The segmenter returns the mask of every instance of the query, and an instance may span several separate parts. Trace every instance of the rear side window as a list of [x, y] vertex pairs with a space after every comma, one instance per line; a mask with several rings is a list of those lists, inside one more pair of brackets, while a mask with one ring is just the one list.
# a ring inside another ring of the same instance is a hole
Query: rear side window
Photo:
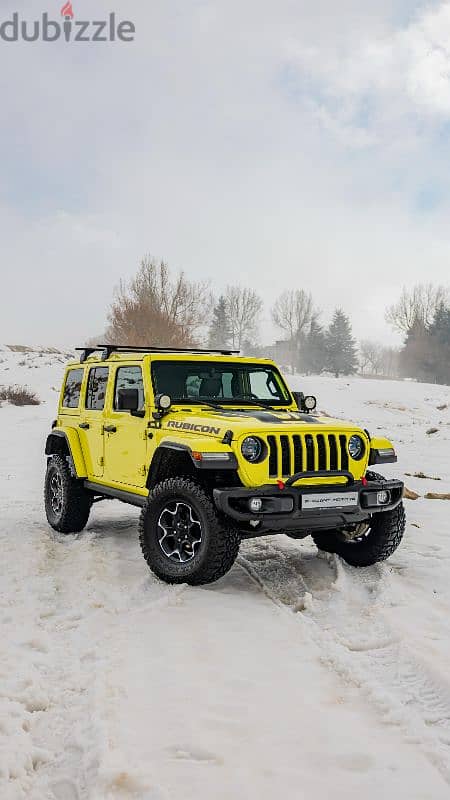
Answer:
[[116, 380], [114, 396], [114, 410], [120, 411], [118, 395], [119, 389], [138, 389], [139, 405], [139, 409], [144, 409], [144, 395], [143, 376], [141, 367], [133, 366], [123, 366], [118, 369], [116, 375]]
[[66, 408], [78, 408], [84, 371], [83, 369], [75, 369], [70, 371], [67, 373], [63, 396], [62, 406]]
[[97, 367], [91, 369], [89, 373], [85, 408], [92, 410], [103, 410], [104, 408], [109, 369], [106, 367]]

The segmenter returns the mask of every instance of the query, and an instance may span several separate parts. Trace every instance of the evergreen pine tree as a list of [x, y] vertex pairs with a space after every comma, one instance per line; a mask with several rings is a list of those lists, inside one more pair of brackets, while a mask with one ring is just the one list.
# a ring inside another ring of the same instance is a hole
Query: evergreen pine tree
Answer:
[[400, 367], [401, 376], [418, 379], [422, 381], [431, 381], [436, 380], [434, 373], [432, 341], [429, 330], [421, 318], [417, 318], [412, 324], [406, 335], [404, 347], [401, 352]]
[[450, 309], [442, 302], [437, 310], [433, 321], [428, 330], [430, 351], [429, 366], [429, 372], [438, 383], [450, 384]]
[[208, 346], [212, 349], [225, 349], [230, 347], [231, 337], [231, 327], [228, 317], [226, 300], [224, 296], [220, 296], [217, 303], [213, 309], [212, 318], [208, 334]]
[[326, 337], [323, 328], [318, 321], [317, 316], [313, 316], [307, 333], [303, 342], [302, 359], [302, 364], [304, 371], [308, 374], [320, 374], [326, 367]]
[[341, 374], [352, 374], [356, 372], [358, 365], [356, 343], [352, 335], [352, 331], [351, 324], [349, 319], [342, 309], [335, 309], [332, 321], [326, 334], [327, 367], [337, 378]]
[[429, 328], [430, 335], [436, 337], [443, 345], [450, 346], [450, 309], [443, 303], [441, 303], [437, 310], [433, 321]]

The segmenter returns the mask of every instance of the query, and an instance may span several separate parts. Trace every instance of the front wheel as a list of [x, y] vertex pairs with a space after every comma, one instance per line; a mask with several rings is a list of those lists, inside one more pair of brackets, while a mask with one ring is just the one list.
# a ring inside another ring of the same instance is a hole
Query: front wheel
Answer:
[[150, 493], [146, 504], [142, 509], [139, 526], [140, 543], [145, 560], [152, 571], [161, 579], [169, 583], [185, 583], [197, 585], [213, 582], [224, 575], [232, 566], [238, 554], [240, 541], [239, 533], [227, 521], [219, 515], [210, 497], [199, 484], [187, 478], [171, 478], [160, 483]]
[[349, 564], [356, 567], [366, 567], [389, 558], [399, 545], [404, 533], [406, 521], [403, 503], [400, 503], [396, 508], [390, 511], [375, 513], [368, 521], [366, 525], [359, 526], [359, 530], [353, 538], [345, 532], [335, 531], [320, 532], [311, 536], [319, 550], [338, 554]]

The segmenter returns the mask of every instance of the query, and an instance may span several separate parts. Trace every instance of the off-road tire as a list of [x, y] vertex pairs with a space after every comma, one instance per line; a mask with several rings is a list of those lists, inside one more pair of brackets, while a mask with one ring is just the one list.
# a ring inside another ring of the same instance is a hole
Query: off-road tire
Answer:
[[[211, 498], [201, 486], [189, 477], [167, 478], [152, 489], [142, 510], [139, 523], [139, 536], [142, 552], [149, 567], [157, 577], [168, 583], [186, 583], [192, 585], [206, 584], [217, 580], [230, 570], [238, 554], [240, 542], [239, 532], [231, 525], [229, 521], [218, 513]], [[190, 561], [183, 563], [177, 563], [169, 559], [160, 547], [158, 522], [165, 507], [178, 502], [191, 506], [201, 524], [201, 541], [197, 551]]]
[[[54, 530], [64, 534], [77, 533], [83, 530], [88, 521], [92, 503], [92, 496], [83, 486], [81, 482], [73, 477], [66, 459], [58, 455], [53, 455], [48, 461], [45, 479], [44, 496], [46, 514], [48, 522]], [[55, 503], [52, 504], [52, 480], [61, 487], [61, 501], [60, 508], [55, 509]]]
[[[347, 540], [340, 536], [338, 531], [324, 531], [311, 535], [319, 550], [338, 554], [349, 564], [356, 567], [366, 567], [389, 558], [399, 545], [403, 537], [406, 521], [404, 506], [401, 502], [397, 507], [390, 511], [374, 513], [370, 520], [370, 528], [366, 535], [354, 540]], [[382, 475], [369, 471], [366, 475], [368, 480], [377, 480], [382, 482], [386, 480]]]

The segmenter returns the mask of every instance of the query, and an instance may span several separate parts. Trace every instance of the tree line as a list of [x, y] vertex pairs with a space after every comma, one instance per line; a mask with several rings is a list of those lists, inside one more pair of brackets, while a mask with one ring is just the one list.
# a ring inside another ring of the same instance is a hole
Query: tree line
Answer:
[[439, 383], [450, 385], [450, 297], [448, 287], [430, 283], [416, 285], [409, 290], [404, 288], [398, 301], [387, 309], [386, 319], [404, 338], [404, 343], [400, 353], [399, 366], [399, 376], [404, 377], [412, 377], [422, 381]]
[[404, 335], [403, 348], [385, 347], [373, 340], [363, 340], [358, 344], [353, 336], [351, 320], [341, 308], [336, 308], [329, 325], [321, 323], [321, 314], [310, 293], [303, 289], [286, 289], [276, 299], [271, 309], [272, 319], [281, 336], [273, 345], [261, 347], [259, 338], [264, 305], [257, 292], [243, 286], [229, 285], [218, 297], [214, 295], [208, 282], [189, 280], [183, 272], [173, 275], [166, 262], [145, 256], [132, 280], [119, 284], [108, 314], [107, 341], [137, 346], [202, 347], [238, 350], [249, 356], [271, 356], [292, 371], [310, 374], [319, 374], [325, 371], [335, 375], [360, 373], [390, 377], [400, 376], [450, 383], [449, 353], [450, 343], [450, 309], [445, 289], [431, 285], [414, 287], [411, 291], [404, 289], [398, 302], [386, 311], [387, 322]]

